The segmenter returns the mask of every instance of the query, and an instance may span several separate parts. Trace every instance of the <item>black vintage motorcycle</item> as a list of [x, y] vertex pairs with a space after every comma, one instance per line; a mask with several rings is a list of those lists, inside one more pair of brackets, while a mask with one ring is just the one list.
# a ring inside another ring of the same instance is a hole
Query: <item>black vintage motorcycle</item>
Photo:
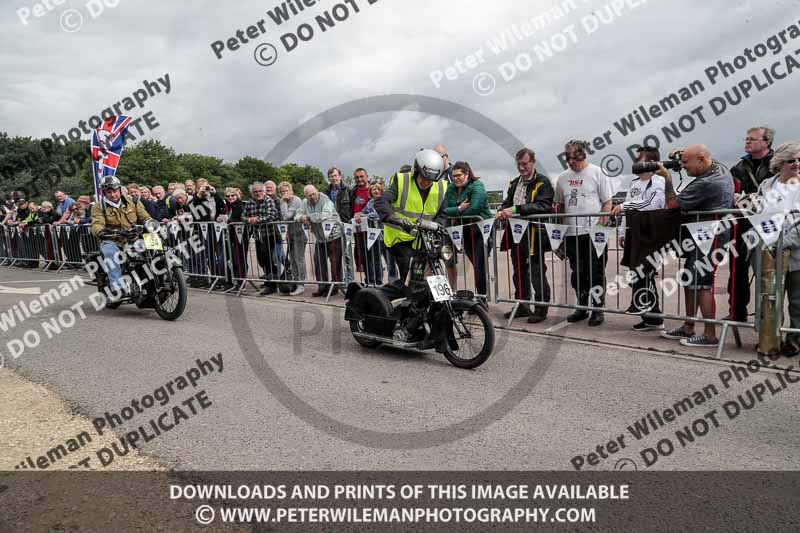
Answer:
[[[170, 249], [165, 250], [159, 233], [163, 231], [157, 222], [150, 220], [143, 226], [136, 225], [130, 230], [115, 229], [108, 232], [107, 237], [122, 237], [128, 243], [125, 261], [120, 265], [124, 276], [129, 276], [131, 280], [129, 293], [117, 301], [107, 300], [105, 308], [116, 309], [122, 304], [134, 304], [139, 308], [154, 308], [159, 317], [165, 320], [175, 320], [183, 314], [187, 302], [188, 292], [181, 261]], [[113, 290], [109, 288], [109, 278], [103, 264], [103, 254], [99, 251], [89, 251], [82, 243], [82, 254], [85, 267], [95, 281], [99, 293], [110, 294]]]
[[404, 221], [408, 232], [416, 235], [409, 273], [406, 280], [397, 280], [382, 287], [366, 288], [352, 282], [347, 289], [345, 319], [349, 321], [351, 332], [358, 343], [367, 348], [375, 348], [383, 344], [403, 349], [427, 350], [433, 348], [444, 355], [450, 363], [459, 368], [472, 369], [484, 363], [492, 353], [494, 346], [494, 326], [485, 307], [475, 297], [473, 291], [461, 290], [453, 294], [441, 260], [448, 260], [454, 252], [444, 228], [436, 222], [421, 220], [412, 225]]

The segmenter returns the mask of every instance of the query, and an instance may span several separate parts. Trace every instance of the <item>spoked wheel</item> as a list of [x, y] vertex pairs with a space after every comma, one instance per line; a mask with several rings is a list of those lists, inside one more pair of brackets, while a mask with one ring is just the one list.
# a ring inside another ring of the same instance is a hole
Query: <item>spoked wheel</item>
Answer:
[[155, 309], [158, 315], [163, 319], [173, 321], [182, 315], [185, 309], [187, 301], [187, 286], [183, 271], [180, 267], [173, 267], [167, 275], [169, 277], [174, 289], [171, 293], [163, 293], [156, 296], [155, 303]]
[[[476, 306], [469, 312], [461, 310], [456, 312], [454, 320], [458, 322], [458, 326], [453, 324], [453, 333], [457, 349], [452, 346], [453, 338], [445, 343], [444, 355], [450, 363], [459, 368], [470, 369], [478, 367], [486, 361], [493, 351], [495, 333], [493, 324], [484, 306]], [[465, 331], [466, 335], [461, 335], [460, 330]]]

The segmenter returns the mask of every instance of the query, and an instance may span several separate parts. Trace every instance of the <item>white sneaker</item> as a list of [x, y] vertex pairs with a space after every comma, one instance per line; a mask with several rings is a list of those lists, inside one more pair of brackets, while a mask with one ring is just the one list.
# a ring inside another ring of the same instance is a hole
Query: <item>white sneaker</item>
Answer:
[[304, 292], [305, 288], [303, 286], [299, 286], [288, 294], [291, 296], [298, 296], [304, 294]]

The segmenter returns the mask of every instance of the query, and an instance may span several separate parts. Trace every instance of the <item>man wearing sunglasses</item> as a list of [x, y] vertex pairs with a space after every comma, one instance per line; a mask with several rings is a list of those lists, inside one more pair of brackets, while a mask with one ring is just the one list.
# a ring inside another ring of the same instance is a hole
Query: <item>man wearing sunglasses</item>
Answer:
[[[755, 194], [763, 181], [771, 176], [770, 167], [773, 156], [772, 144], [776, 133], [773, 129], [763, 126], [757, 126], [749, 129], [744, 140], [746, 153], [735, 166], [730, 169], [734, 179], [736, 192], [744, 197]], [[728, 283], [729, 305], [730, 312], [727, 318], [731, 320], [746, 322], [748, 315], [748, 306], [750, 302], [750, 295], [749, 274], [750, 262], [748, 248], [743, 236], [752, 227], [748, 220], [742, 219], [735, 223], [736, 246], [737, 255], [730, 257], [731, 272]]]
[[[556, 191], [556, 202], [564, 213], [576, 215], [611, 211], [613, 191], [607, 176], [599, 166], [589, 163], [587, 156], [589, 145], [586, 141], [572, 140], [565, 144], [566, 160], [569, 168], [558, 177]], [[602, 307], [604, 303], [605, 287], [605, 267], [608, 257], [606, 248], [598, 258], [589, 234], [589, 229], [596, 225], [605, 225], [609, 217], [605, 216], [574, 216], [565, 218], [563, 223], [571, 226], [565, 241], [566, 253], [569, 261], [571, 273], [571, 285], [576, 293], [578, 306]], [[567, 317], [567, 321], [573, 323], [589, 318], [589, 326], [599, 326], [605, 320], [601, 311], [593, 311], [590, 316], [586, 310], [577, 310]]]

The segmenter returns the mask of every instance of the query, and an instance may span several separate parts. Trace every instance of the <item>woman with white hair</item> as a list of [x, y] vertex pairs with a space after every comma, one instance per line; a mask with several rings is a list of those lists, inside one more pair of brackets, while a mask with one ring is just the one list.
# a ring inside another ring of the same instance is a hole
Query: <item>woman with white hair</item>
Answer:
[[[760, 212], [767, 214], [776, 214], [775, 221], [783, 217], [783, 226], [784, 232], [783, 243], [784, 249], [789, 249], [788, 271], [785, 278], [785, 285], [790, 321], [790, 327], [800, 329], [800, 142], [786, 142], [776, 150], [771, 161], [770, 170], [774, 176], [763, 181], [759, 186]], [[783, 355], [790, 357], [800, 353], [800, 334], [788, 333], [782, 348]], [[766, 252], [762, 257], [770, 258]]]

